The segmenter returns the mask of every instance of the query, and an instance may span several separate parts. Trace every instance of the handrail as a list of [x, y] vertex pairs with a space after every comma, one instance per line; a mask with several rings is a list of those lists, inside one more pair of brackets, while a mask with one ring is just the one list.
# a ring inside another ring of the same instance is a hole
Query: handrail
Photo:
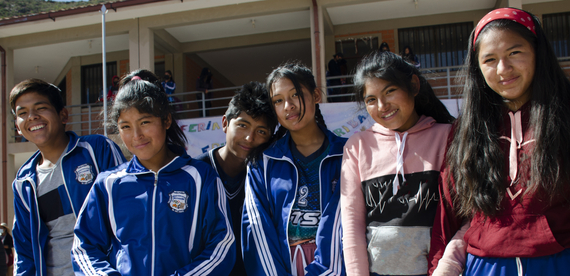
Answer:
[[[463, 66], [448, 66], [446, 67], [420, 68], [420, 71], [432, 85], [433, 90], [437, 93], [445, 90], [444, 94], [439, 93], [438, 97], [444, 99], [456, 99], [462, 97], [457, 89], [464, 86], [454, 81], [458, 77], [457, 72], [463, 68]], [[101, 124], [103, 120], [94, 115], [100, 114], [104, 105], [100, 102], [89, 104], [79, 104], [65, 106], [69, 109], [73, 108], [80, 109], [79, 113], [70, 113], [69, 116], [76, 119], [79, 115], [79, 120], [71, 120], [67, 125], [79, 125], [80, 129], [76, 129], [77, 131], [91, 133], [102, 131], [103, 126]], [[189, 113], [199, 111], [202, 117], [206, 117], [207, 111], [212, 110], [226, 109], [227, 105], [212, 107], [206, 107], [206, 102], [225, 101], [229, 101], [232, 97], [219, 97], [206, 99], [204, 91], [188, 91], [179, 93], [170, 94], [169, 97], [180, 97], [201, 94], [201, 99], [177, 101], [170, 104], [174, 106], [178, 106], [176, 113], [185, 116]], [[354, 84], [352, 82], [353, 75], [343, 75], [339, 76], [332, 76], [326, 77], [326, 80], [345, 79], [346, 83], [338, 85], [329, 85], [324, 87], [323, 92], [332, 89], [341, 89], [341, 93], [327, 96], [328, 102], [335, 98], [352, 100]], [[209, 89], [207, 94], [224, 91], [237, 90], [242, 86], [233, 86], [223, 88]], [[186, 106], [195, 103], [201, 103], [201, 108], [185, 109], [179, 107]], [[565, 62], [570, 61], [570, 57], [558, 58], [559, 62]], [[562, 66], [562, 70], [570, 70], [570, 63]], [[12, 141], [21, 136], [13, 135]], [[82, 120], [82, 116], [87, 116], [87, 120]], [[82, 126], [86, 124], [87, 129]], [[11, 128], [15, 131], [15, 126]]]

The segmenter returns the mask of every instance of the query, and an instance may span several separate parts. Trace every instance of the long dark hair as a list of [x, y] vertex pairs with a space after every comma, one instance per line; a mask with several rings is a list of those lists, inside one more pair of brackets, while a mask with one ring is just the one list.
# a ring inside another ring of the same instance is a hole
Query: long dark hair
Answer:
[[[275, 118], [277, 118], [271, 99], [272, 92], [271, 90], [274, 83], [283, 78], [290, 80], [298, 93], [299, 104], [302, 111], [298, 120], [302, 120], [305, 114], [306, 109], [304, 105], [305, 103], [304, 94], [302, 90], [303, 87], [309, 91], [312, 96], [315, 93], [321, 93], [316, 84], [315, 79], [310, 69], [298, 62], [293, 61], [289, 61], [275, 69], [268, 75], [266, 86], [267, 88], [268, 98], [273, 108], [271, 108]], [[270, 140], [270, 142], [253, 150], [250, 155], [250, 159], [256, 162], [256, 160], [265, 149], [274, 142], [283, 137], [287, 131], [287, 129], [280, 125], [278, 129]], [[318, 104], [315, 105], [315, 120], [318, 125], [320, 125], [326, 129], [327, 127]]]
[[183, 132], [176, 122], [176, 114], [165, 93], [158, 77], [148, 70], [141, 69], [132, 72], [121, 80], [119, 89], [110, 111], [110, 115], [108, 120], [107, 125], [116, 128], [119, 117], [122, 112], [132, 107], [136, 108], [141, 113], [146, 113], [160, 118], [164, 124], [170, 116], [172, 122], [170, 126], [166, 131], [166, 142], [184, 148], [187, 140]]
[[[530, 14], [535, 25], [536, 35], [519, 23], [503, 19], [492, 21], [483, 28], [473, 47], [473, 32], [469, 40], [468, 53], [462, 73], [464, 82], [462, 111], [456, 123], [454, 138], [450, 144], [446, 158], [450, 176], [455, 182], [456, 191], [454, 197], [459, 214], [467, 216], [480, 212], [487, 217], [494, 217], [501, 209], [501, 204], [506, 191], [506, 173], [505, 154], [499, 145], [499, 134], [505, 106], [504, 99], [488, 87], [479, 67], [478, 58], [480, 40], [484, 33], [493, 30], [506, 30], [516, 33], [529, 42], [535, 49], [535, 71], [531, 86], [532, 92], [530, 102], [530, 124], [536, 142], [531, 154], [530, 182], [521, 184], [526, 186], [525, 194], [535, 193], [539, 190], [547, 195], [550, 201], [568, 189], [570, 141], [570, 112], [568, 106], [570, 99], [570, 84], [559, 64], [553, 50], [544, 33], [537, 18]], [[446, 183], [451, 186], [451, 178]]]
[[[454, 119], [445, 106], [435, 95], [432, 88], [416, 67], [408, 63], [401, 57], [391, 52], [383, 51], [376, 51], [364, 57], [358, 65], [354, 79], [355, 98], [361, 107], [364, 103], [364, 87], [367, 80], [373, 78], [381, 79], [389, 82], [399, 87], [411, 95], [418, 90], [420, 91], [414, 98], [414, 108], [417, 114], [433, 117], [439, 123], [452, 123]], [[412, 80], [413, 75], [417, 76], [419, 80], [419, 88], [413, 87]]]
[[211, 82], [212, 74], [208, 67], [204, 67], [201, 71], [201, 73], [198, 80], [201, 85], [207, 84]]

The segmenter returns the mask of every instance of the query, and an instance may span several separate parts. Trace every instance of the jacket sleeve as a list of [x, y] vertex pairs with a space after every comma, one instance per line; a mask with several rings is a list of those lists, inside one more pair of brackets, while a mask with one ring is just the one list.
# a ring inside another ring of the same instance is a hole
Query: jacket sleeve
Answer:
[[462, 273], [465, 266], [466, 260], [466, 243], [464, 240], [464, 236], [471, 224], [467, 221], [461, 228], [453, 237], [446, 247], [443, 255], [439, 261], [437, 266], [432, 275], [435, 276], [458, 276]]
[[[29, 225], [30, 221], [30, 206], [25, 203], [22, 199], [22, 191], [18, 191], [16, 187], [16, 181], [13, 182], [14, 200], [14, 210], [15, 214], [14, 219], [14, 224], [12, 233], [14, 238], [14, 245], [16, 254], [14, 264], [14, 275], [20, 276], [31, 275], [36, 275], [36, 270], [42, 268], [36, 268], [34, 260], [33, 244], [32, 234], [30, 230], [31, 226]], [[36, 257], [41, 258], [41, 255]]]
[[78, 216], [74, 232], [74, 240], [71, 252], [71, 259], [76, 276], [89, 275], [120, 275], [110, 262], [109, 252], [112, 247], [111, 234], [112, 236], [112, 230], [108, 214], [108, 207], [109, 196], [105, 188], [103, 175], [100, 175], [90, 191]]
[[432, 235], [430, 247], [430, 251], [428, 255], [428, 275], [432, 275], [444, 253], [446, 247], [449, 242], [461, 227], [463, 224], [461, 219], [457, 217], [453, 209], [451, 192], [446, 180], [449, 173], [446, 168], [442, 170], [439, 182], [440, 203], [437, 208], [436, 215], [432, 230]]
[[342, 213], [343, 237], [343, 249], [347, 275], [369, 276], [369, 267], [366, 234], [366, 222], [365, 217], [366, 211], [363, 192], [361, 186], [362, 182], [358, 165], [358, 156], [354, 153], [358, 151], [349, 139], [344, 149], [341, 173], [341, 189], [340, 202]]
[[272, 221], [272, 214], [263, 175], [264, 170], [260, 160], [256, 167], [248, 166], [247, 176], [245, 186], [245, 198], [242, 219], [242, 251], [244, 262], [248, 276], [282, 276], [291, 275], [289, 255], [289, 248], [286, 248], [280, 240], [275, 226]]
[[98, 152], [96, 152], [97, 156], [97, 160], [99, 168], [99, 173], [103, 172], [109, 169], [117, 166], [125, 162], [126, 160], [121, 150], [116, 143], [115, 143], [110, 139], [104, 137], [104, 142], [100, 143], [100, 147]]
[[232, 230], [229, 211], [229, 204], [225, 193], [225, 189], [220, 179], [214, 174], [212, 170], [205, 182], [204, 188], [201, 193], [201, 200], [204, 207], [202, 220], [203, 234], [200, 241], [205, 244], [202, 252], [189, 264], [182, 268], [177, 270], [173, 275], [177, 276], [186, 275], [229, 275], [235, 263], [236, 253], [235, 237]]
[[306, 275], [316, 276], [317, 275], [345, 275], [344, 263], [342, 259], [341, 232], [341, 211], [339, 202], [340, 200], [340, 187], [337, 186], [333, 191], [330, 201], [325, 204], [317, 232], [316, 241], [317, 249], [315, 252], [315, 260], [306, 267]]

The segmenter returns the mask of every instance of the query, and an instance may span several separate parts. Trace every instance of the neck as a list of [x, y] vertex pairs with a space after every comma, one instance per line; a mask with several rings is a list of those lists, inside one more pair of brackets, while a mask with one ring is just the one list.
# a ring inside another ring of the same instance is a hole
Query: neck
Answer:
[[54, 141], [52, 144], [40, 147], [39, 145], [38, 147], [42, 155], [42, 159], [38, 165], [42, 165], [46, 160], [52, 163], [56, 163], [59, 158], [63, 153], [65, 151], [70, 139], [64, 131], [61, 136], [52, 140]]
[[164, 146], [165, 148], [151, 159], [143, 161], [139, 160], [143, 166], [152, 171], [157, 172], [163, 167], [174, 159], [177, 155], [169, 149], [167, 145], [165, 144]]
[[300, 153], [306, 157], [318, 150], [326, 138], [325, 135], [317, 125], [316, 121], [314, 121], [306, 127], [299, 131], [291, 132], [291, 138], [295, 144]]
[[231, 177], [235, 177], [240, 173], [246, 168], [246, 164], [245, 160], [238, 157], [233, 154], [228, 150], [227, 146], [225, 146], [214, 152], [214, 159], [215, 157], [224, 173]]

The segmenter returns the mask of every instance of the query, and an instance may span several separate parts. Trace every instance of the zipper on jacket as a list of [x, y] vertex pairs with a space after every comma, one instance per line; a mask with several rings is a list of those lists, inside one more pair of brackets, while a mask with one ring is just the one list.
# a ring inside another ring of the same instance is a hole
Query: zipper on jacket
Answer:
[[154, 276], [155, 270], [155, 220], [156, 194], [158, 177], [158, 173], [154, 173], [155, 177], [153, 190], [152, 209], [152, 216], [151, 221], [152, 219], [151, 227], [152, 227], [151, 231], [152, 243], [152, 254], [151, 259], [152, 257], [151, 266], [151, 275]]

